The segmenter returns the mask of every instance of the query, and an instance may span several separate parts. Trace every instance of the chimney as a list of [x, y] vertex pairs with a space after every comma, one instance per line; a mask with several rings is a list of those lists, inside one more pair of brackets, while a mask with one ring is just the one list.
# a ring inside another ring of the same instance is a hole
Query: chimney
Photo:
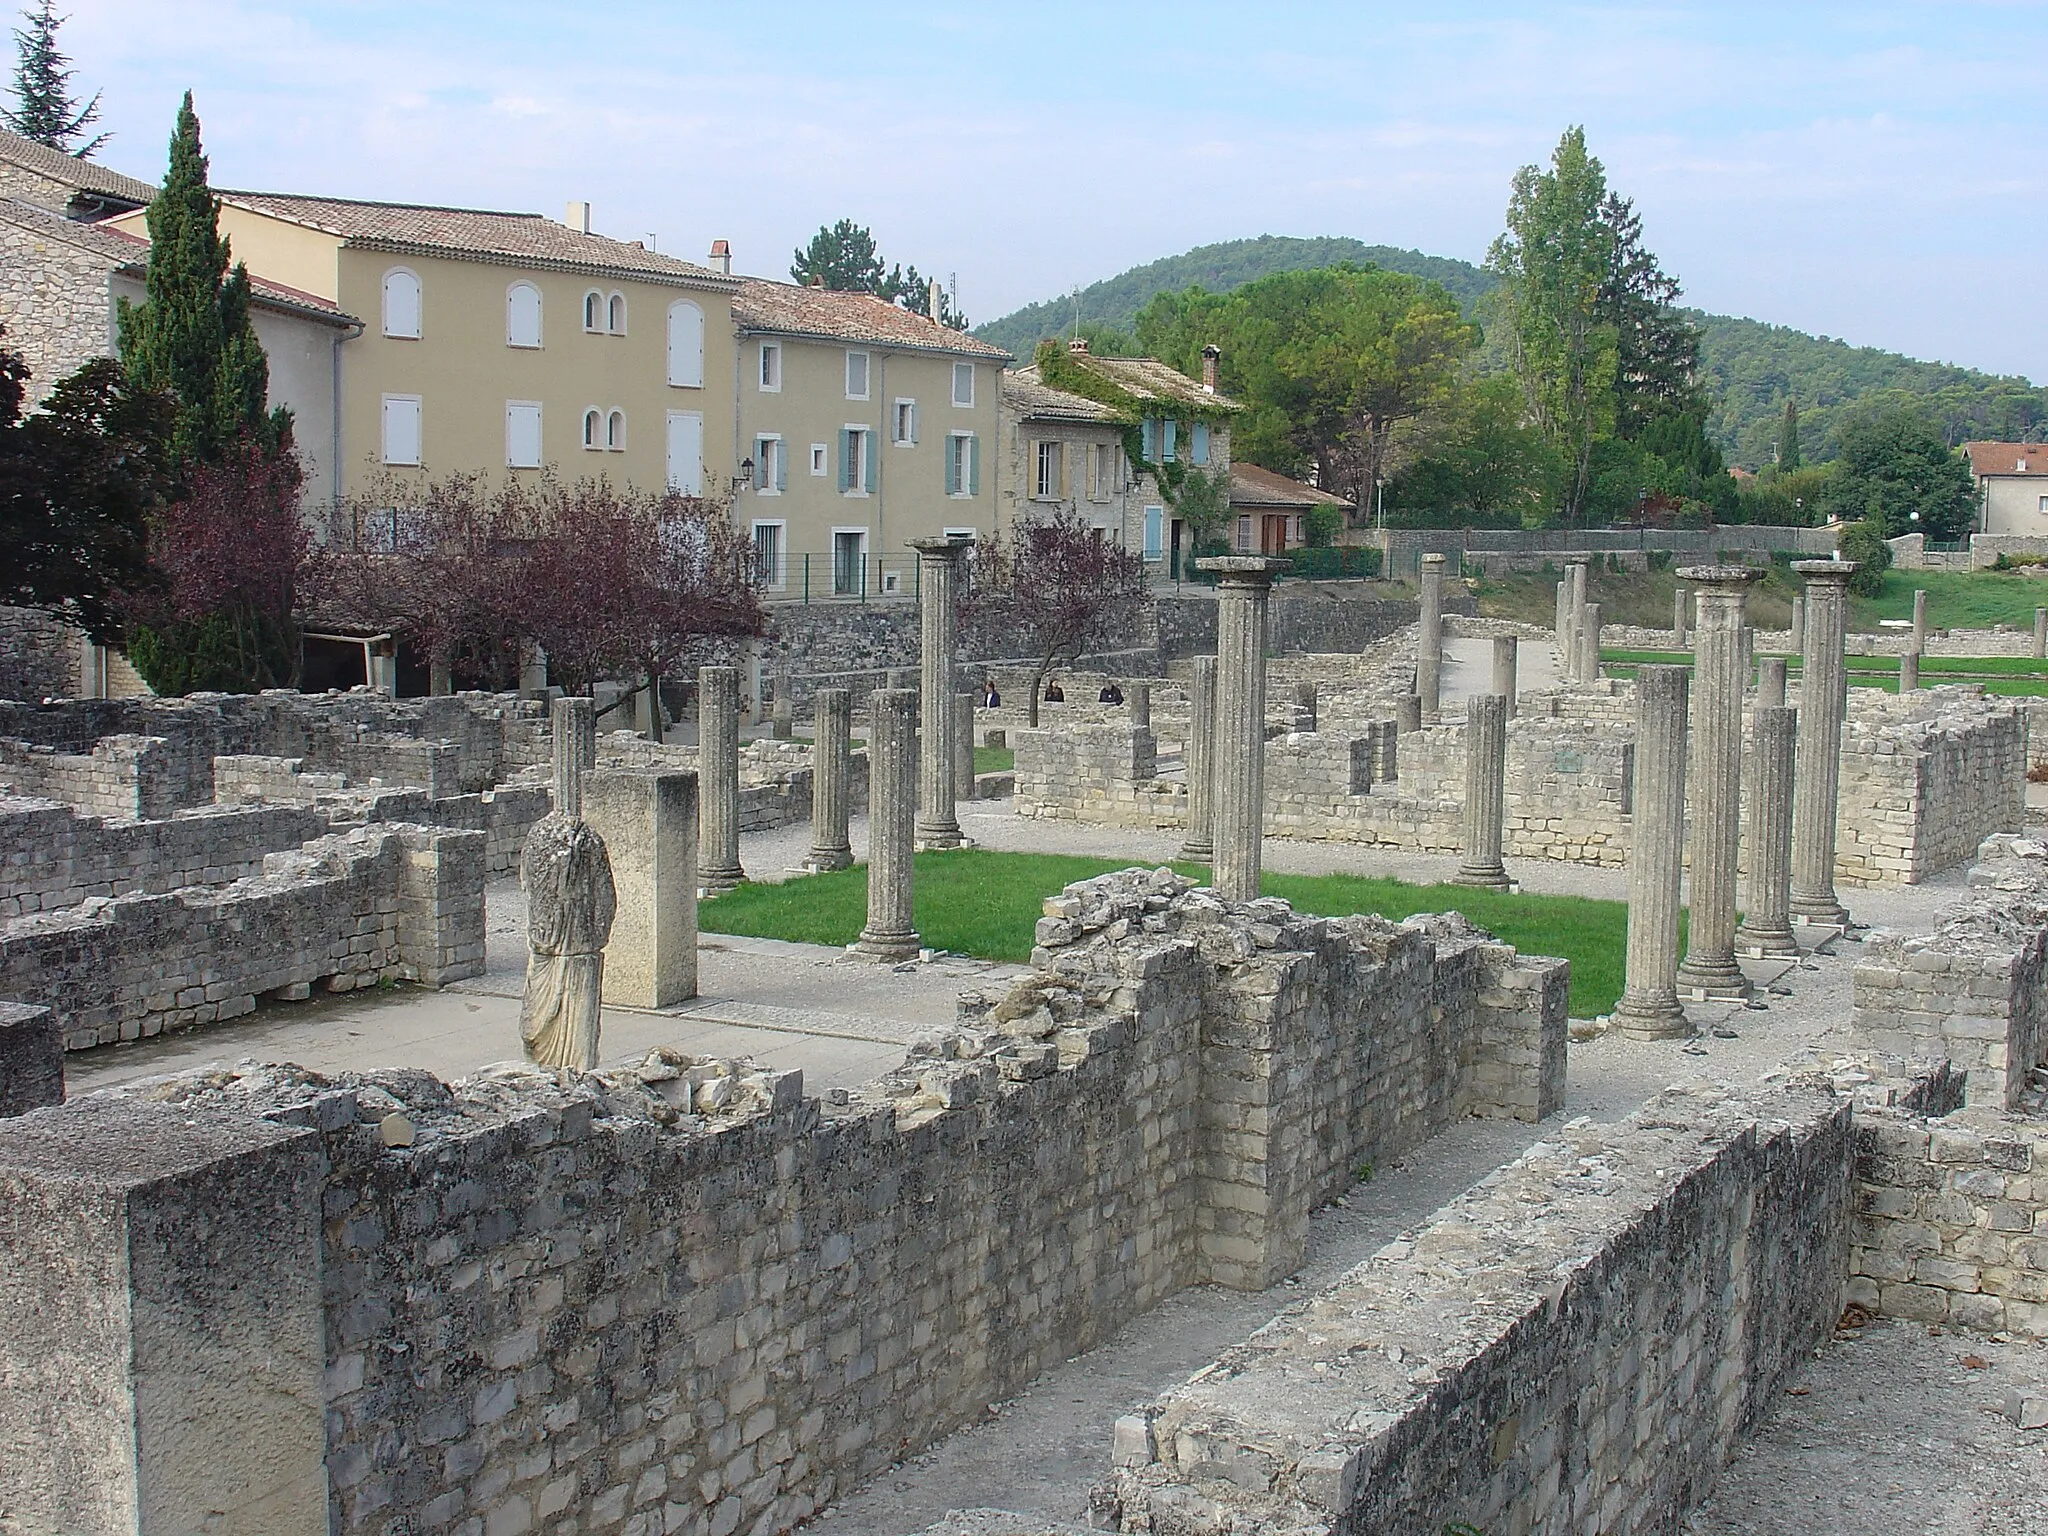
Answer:
[[731, 276], [731, 254], [729, 242], [724, 239], [713, 240], [709, 255], [709, 266], [721, 276]]
[[570, 230], [582, 234], [591, 234], [591, 204], [587, 201], [570, 200], [567, 205], [565, 223]]
[[935, 278], [928, 282], [928, 315], [935, 323], [939, 322], [943, 307], [942, 301], [944, 290], [940, 281]]
[[1218, 372], [1221, 353], [1219, 348], [1212, 344], [1204, 346], [1202, 350], [1202, 387], [1205, 393], [1214, 394], [1218, 392]]
[[1068, 349], [1070, 354], [1084, 356], [1089, 355], [1090, 345], [1086, 338], [1077, 337], [1069, 340]]

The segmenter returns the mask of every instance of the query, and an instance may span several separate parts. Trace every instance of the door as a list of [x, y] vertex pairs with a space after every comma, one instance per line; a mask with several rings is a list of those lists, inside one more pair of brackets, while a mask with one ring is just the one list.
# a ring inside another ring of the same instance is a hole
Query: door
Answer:
[[865, 563], [864, 559], [865, 531], [835, 531], [833, 537], [833, 589], [835, 596], [864, 595]]
[[1268, 556], [1283, 554], [1287, 547], [1287, 528], [1289, 520], [1285, 515], [1264, 515], [1261, 520], [1261, 552]]
[[690, 496], [703, 496], [703, 417], [701, 412], [670, 411], [667, 415], [667, 481], [669, 488]]

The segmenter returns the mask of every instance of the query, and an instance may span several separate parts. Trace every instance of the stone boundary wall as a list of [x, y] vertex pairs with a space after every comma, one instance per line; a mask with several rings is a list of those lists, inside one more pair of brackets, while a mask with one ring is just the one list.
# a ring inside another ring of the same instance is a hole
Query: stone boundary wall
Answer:
[[[1309, 1209], [1352, 1181], [1357, 1160], [1388, 1155], [1467, 1110], [1533, 1114], [1562, 1086], [1564, 962], [1526, 959], [1472, 931], [1294, 917], [1280, 902], [1227, 908], [1164, 872], [1134, 871], [1068, 888], [1040, 929], [1040, 968], [998, 996], [963, 999], [962, 1023], [922, 1038], [901, 1070], [819, 1103], [790, 1075], [657, 1052], [638, 1068], [574, 1077], [510, 1065], [448, 1087], [415, 1070], [328, 1081], [285, 1067], [196, 1076], [129, 1096], [99, 1095], [0, 1124], [0, 1230], [46, 1208], [78, 1168], [164, 1115], [205, 1135], [204, 1165], [189, 1170], [166, 1148], [152, 1158], [151, 1189], [167, 1205], [239, 1166], [234, 1126], [301, 1125], [312, 1188], [266, 1178], [263, 1203], [226, 1199], [162, 1239], [171, 1257], [240, 1229], [288, 1230], [301, 1215], [320, 1224], [315, 1284], [266, 1289], [288, 1323], [305, 1307], [324, 1342], [325, 1455], [330, 1528], [343, 1536], [456, 1526], [659, 1530], [691, 1536], [786, 1529], [1190, 1283], [1266, 1284], [1297, 1267]], [[144, 1352], [110, 1395], [83, 1355], [130, 1358], [117, 1328], [82, 1339], [69, 1375], [33, 1381], [33, 1402], [0, 1404], [0, 1426], [33, 1421], [67, 1443], [0, 1460], [0, 1500], [13, 1509], [59, 1450], [97, 1487], [127, 1466], [115, 1427], [181, 1384], [180, 1361]], [[31, 1308], [0, 1309], [0, 1362], [47, 1345]], [[95, 1275], [109, 1267], [97, 1245], [68, 1259]], [[1483, 1096], [1489, 1072], [1517, 1080], [1499, 1103]]]
[[379, 827], [316, 839], [299, 850], [266, 856], [263, 874], [222, 886], [94, 899], [65, 911], [21, 918], [0, 927], [0, 998], [51, 1007], [69, 1050], [153, 1036], [247, 1014], [265, 994], [303, 997], [315, 985], [337, 993], [391, 979], [440, 984], [482, 972], [485, 840], [480, 833], [416, 827]]
[[1722, 550], [1744, 555], [1786, 552], [1802, 557], [1827, 557], [1836, 549], [1832, 530], [1761, 525], [1723, 525], [1704, 530], [1636, 529], [1588, 530], [1412, 529], [1369, 531], [1358, 541], [1385, 551], [1384, 568], [1391, 577], [1408, 577], [1418, 573], [1421, 554], [1434, 551], [1495, 570], [1539, 570], [1547, 563], [1560, 567], [1568, 561], [1618, 553], [1627, 565], [1632, 554], [1640, 560], [1649, 552], [1669, 552], [1675, 565], [1714, 561]]
[[189, 886], [222, 884], [261, 872], [266, 854], [295, 848], [329, 830], [325, 817], [295, 807], [251, 807], [190, 812], [162, 821], [127, 821], [80, 815], [64, 804], [0, 797], [0, 921], [75, 905], [89, 898], [141, 893], [158, 894]]
[[164, 738], [114, 734], [97, 740], [84, 754], [0, 737], [0, 787], [20, 796], [64, 802], [88, 814], [117, 818], [161, 818], [187, 806], [205, 803], [191, 797], [186, 779]]
[[82, 637], [80, 632], [39, 611], [0, 604], [0, 698], [36, 699], [72, 696], [78, 692]]
[[[745, 834], [810, 822], [813, 805], [812, 747], [808, 743], [755, 739], [740, 743], [739, 830]], [[652, 743], [629, 732], [616, 732], [598, 738], [598, 766], [696, 771], [698, 750], [693, 746]], [[868, 756], [864, 747], [854, 747], [849, 758], [849, 812], [863, 814], [868, 806]]]
[[1319, 1295], [1310, 1297], [1116, 1429], [1114, 1484], [1097, 1492], [1094, 1524], [1131, 1532], [1440, 1532], [1452, 1521], [1529, 1536], [1666, 1529], [1696, 1503], [1801, 1360], [1829, 1336], [1840, 1312], [1850, 1230], [1851, 1105], [1825, 1091], [1701, 1089], [1668, 1091], [1617, 1126], [1575, 1120]]

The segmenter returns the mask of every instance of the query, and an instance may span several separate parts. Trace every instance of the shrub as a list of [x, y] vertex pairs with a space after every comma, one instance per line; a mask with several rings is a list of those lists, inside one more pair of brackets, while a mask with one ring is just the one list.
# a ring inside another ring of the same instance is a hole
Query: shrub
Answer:
[[1864, 596], [1876, 596], [1882, 591], [1884, 573], [1892, 564], [1892, 554], [1879, 523], [1869, 519], [1845, 525], [1838, 538], [1838, 552], [1842, 559], [1857, 562], [1858, 569], [1850, 579], [1849, 586], [1851, 591]]

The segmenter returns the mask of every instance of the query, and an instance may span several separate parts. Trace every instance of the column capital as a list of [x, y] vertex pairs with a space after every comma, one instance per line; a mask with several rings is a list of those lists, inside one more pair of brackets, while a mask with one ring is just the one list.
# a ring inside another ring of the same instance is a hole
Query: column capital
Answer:
[[907, 546], [919, 555], [921, 562], [936, 564], [955, 564], [962, 553], [971, 549], [973, 545], [972, 539], [941, 536], [909, 540]]
[[1850, 577], [1859, 568], [1857, 562], [1815, 559], [1792, 562], [1792, 569], [1806, 580], [1811, 585], [1846, 585]]
[[1275, 577], [1290, 568], [1293, 562], [1282, 558], [1259, 556], [1218, 556], [1196, 560], [1196, 570], [1217, 574], [1220, 586], [1228, 588], [1268, 589]]
[[1679, 578], [1694, 585], [1725, 590], [1744, 590], [1752, 583], [1762, 579], [1765, 573], [1757, 568], [1739, 565], [1703, 565], [1682, 568], [1676, 573]]

